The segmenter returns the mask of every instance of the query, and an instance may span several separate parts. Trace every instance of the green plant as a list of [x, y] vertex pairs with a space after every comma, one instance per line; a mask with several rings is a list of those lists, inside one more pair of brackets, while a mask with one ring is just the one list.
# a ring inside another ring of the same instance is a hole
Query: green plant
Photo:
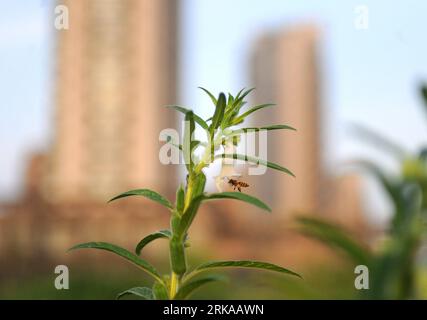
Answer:
[[[418, 152], [410, 153], [400, 146], [379, 134], [358, 125], [355, 129], [359, 136], [388, 152], [396, 159], [401, 172], [397, 175], [388, 174], [379, 166], [369, 161], [354, 161], [355, 164], [367, 170], [377, 179], [393, 205], [392, 218], [389, 225], [386, 229], [386, 239], [379, 245], [377, 250], [372, 250], [341, 227], [325, 220], [312, 217], [298, 217], [297, 222], [301, 232], [326, 244], [344, 253], [355, 263], [369, 265], [370, 273], [370, 289], [362, 294], [363, 298], [384, 299], [409, 299], [417, 297], [416, 274], [416, 255], [426, 233], [427, 211], [427, 146], [421, 148]], [[421, 93], [427, 109], [427, 87], [421, 87]]]
[[[267, 211], [271, 211], [269, 207], [259, 199], [240, 192], [225, 192], [209, 194], [205, 193], [206, 176], [203, 171], [216, 159], [238, 159], [265, 166], [294, 176], [289, 170], [277, 164], [243, 154], [227, 153], [227, 146], [235, 146], [239, 143], [241, 135], [250, 130], [270, 130], [285, 129], [296, 130], [286, 125], [276, 125], [259, 128], [248, 128], [232, 129], [237, 125], [243, 123], [247, 117], [256, 111], [274, 105], [266, 104], [255, 106], [243, 112], [244, 99], [254, 89], [242, 90], [235, 96], [228, 94], [228, 98], [221, 92], [217, 98], [206, 89], [200, 88], [209, 95], [215, 107], [212, 117], [205, 121], [189, 109], [179, 106], [170, 106], [185, 115], [184, 141], [181, 145], [169, 137], [168, 143], [177, 148], [183, 153], [187, 172], [186, 186], [182, 184], [177, 188], [175, 204], [156, 192], [148, 189], [132, 190], [114, 197], [111, 201], [130, 196], [142, 196], [152, 200], [166, 207], [171, 212], [170, 223], [170, 230], [162, 230], [147, 236], [138, 243], [135, 250], [135, 254], [115, 245], [103, 242], [93, 242], [80, 244], [70, 249], [92, 248], [110, 251], [138, 266], [155, 280], [153, 288], [139, 287], [133, 288], [121, 293], [118, 297], [128, 294], [133, 294], [146, 299], [185, 299], [195, 290], [203, 285], [213, 281], [222, 280], [220, 276], [213, 274], [203, 274], [213, 269], [233, 267], [263, 269], [300, 277], [297, 273], [270, 263], [255, 261], [227, 261], [207, 262], [191, 270], [187, 268], [186, 250], [188, 239], [188, 232], [201, 204], [206, 201], [218, 199], [236, 199], [251, 204]], [[163, 238], [168, 239], [171, 273], [162, 277], [153, 266], [145, 260], [139, 257], [143, 248], [152, 241]], [[194, 135], [196, 124], [206, 131], [206, 141], [195, 140]], [[203, 148], [202, 156], [196, 157], [195, 152], [196, 148]]]

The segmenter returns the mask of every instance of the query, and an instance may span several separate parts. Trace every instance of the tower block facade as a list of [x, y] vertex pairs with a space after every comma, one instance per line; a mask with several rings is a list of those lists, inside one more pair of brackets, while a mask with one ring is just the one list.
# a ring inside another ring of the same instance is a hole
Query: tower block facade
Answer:
[[175, 166], [165, 166], [160, 163], [158, 156], [160, 146], [159, 135], [161, 129], [175, 127], [174, 113], [163, 107], [177, 101], [177, 13], [178, 1], [164, 0], [64, 0], [59, 3], [65, 5], [69, 11], [69, 29], [57, 31], [57, 67], [54, 129], [52, 147], [49, 153], [42, 189], [48, 200], [56, 202], [91, 201], [104, 201], [118, 192], [142, 186], [169, 193], [169, 185], [174, 185]]
[[313, 212], [319, 209], [320, 203], [320, 183], [322, 179], [320, 152], [320, 118], [316, 52], [316, 46], [317, 34], [316, 29], [310, 26], [304, 26], [293, 29], [289, 29], [284, 32], [264, 36], [257, 42], [252, 59], [252, 79], [256, 88], [255, 95], [256, 103], [274, 102], [276, 106], [264, 112], [259, 112], [256, 116], [256, 124], [287, 124], [296, 128], [297, 132], [290, 131], [272, 132], [268, 133], [268, 160], [276, 162], [288, 168], [295, 174], [296, 178], [289, 177], [269, 170], [266, 174], [257, 179], [259, 187], [257, 191], [263, 199], [272, 204], [275, 211], [286, 217], [291, 212]]

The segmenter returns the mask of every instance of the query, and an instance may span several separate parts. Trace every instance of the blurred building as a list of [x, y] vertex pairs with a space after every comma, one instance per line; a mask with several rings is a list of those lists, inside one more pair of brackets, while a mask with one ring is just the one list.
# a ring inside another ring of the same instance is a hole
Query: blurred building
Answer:
[[268, 159], [276, 162], [287, 167], [296, 175], [296, 180], [284, 175], [280, 175], [270, 170], [261, 178], [263, 182], [257, 183], [260, 194], [278, 210], [285, 212], [296, 210], [311, 212], [318, 210], [320, 205], [320, 185], [323, 178], [321, 163], [321, 133], [320, 129], [321, 115], [319, 99], [317, 47], [318, 33], [314, 26], [300, 27], [275, 34], [267, 34], [256, 43], [253, 54], [251, 70], [254, 85], [257, 89], [255, 93], [256, 104], [273, 102], [277, 105], [265, 112], [261, 111], [255, 115], [257, 124], [287, 124], [297, 128], [297, 132], [290, 131], [272, 132], [268, 133]]
[[46, 154], [35, 154], [28, 160], [24, 196], [19, 202], [0, 205], [0, 260], [4, 262], [0, 269], [0, 276], [7, 276], [7, 272], [33, 273], [40, 264], [51, 268], [53, 260], [60, 259], [62, 263], [78, 255], [67, 255], [65, 250], [74, 244], [93, 240], [108, 241], [130, 248], [144, 235], [168, 224], [168, 211], [156, 204], [142, 198], [107, 205], [106, 201], [116, 194], [130, 189], [147, 187], [172, 198], [177, 181], [177, 166], [163, 166], [159, 160], [159, 132], [166, 128], [176, 128], [175, 112], [164, 108], [168, 104], [176, 103], [177, 94], [178, 26], [178, 0], [63, 0], [56, 3], [66, 5], [69, 11], [69, 30], [56, 30], [56, 63], [53, 133], [51, 147]]
[[145, 186], [164, 192], [170, 191], [169, 187], [175, 184], [175, 166], [164, 166], [158, 161], [159, 135], [161, 129], [175, 127], [174, 112], [165, 110], [164, 105], [175, 103], [177, 94], [177, 11], [178, 1], [162, 0], [65, 0], [59, 2], [69, 7], [70, 29], [57, 32], [57, 77], [53, 145], [48, 155], [42, 189], [47, 201], [55, 202], [92, 201], [105, 201], [107, 197], [130, 188]]
[[256, 124], [287, 124], [296, 128], [297, 132], [285, 130], [278, 132], [268, 132], [268, 160], [281, 164], [288, 168], [295, 174], [296, 179], [269, 169], [265, 175], [248, 177], [257, 181], [253, 183], [257, 189], [255, 193], [272, 205], [274, 212], [289, 221], [296, 214], [317, 214], [334, 219], [355, 230], [360, 230], [364, 223], [360, 194], [360, 184], [357, 176], [347, 176], [335, 177], [328, 172], [322, 160], [322, 132], [323, 112], [321, 104], [318, 56], [320, 33], [318, 29], [311, 25], [302, 25], [262, 36], [254, 45], [251, 62], [252, 81], [256, 89], [255, 104], [274, 102], [277, 106], [259, 112], [254, 116]]

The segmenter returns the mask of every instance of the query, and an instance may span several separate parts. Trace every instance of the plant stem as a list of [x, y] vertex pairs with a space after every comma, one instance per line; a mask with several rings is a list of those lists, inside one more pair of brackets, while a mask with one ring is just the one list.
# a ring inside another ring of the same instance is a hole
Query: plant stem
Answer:
[[184, 208], [183, 212], [185, 212], [189, 206], [190, 205], [193, 194], [193, 190], [194, 180], [191, 174], [190, 174], [188, 178], [188, 181], [186, 191], [185, 199], [184, 204]]
[[[187, 211], [193, 201], [194, 195], [204, 191], [206, 180], [205, 176], [202, 175], [203, 179], [197, 175], [205, 165], [205, 161], [201, 161], [196, 169], [196, 170], [189, 169], [186, 188], [185, 193], [183, 211], [176, 213], [179, 215], [171, 217], [171, 227], [173, 234], [170, 240], [170, 247], [171, 271], [170, 290], [169, 295], [170, 299], [174, 298], [179, 288], [180, 279], [186, 273], [186, 255], [184, 241], [185, 243], [185, 233], [180, 230], [179, 226], [182, 215], [192, 213]], [[209, 153], [205, 151], [205, 159]], [[177, 226], [177, 220], [178, 222], [178, 229]], [[201, 187], [203, 190], [199, 190]]]
[[170, 293], [170, 299], [173, 299], [175, 295], [176, 294], [179, 287], [179, 277], [176, 273], [172, 272], [171, 276]]

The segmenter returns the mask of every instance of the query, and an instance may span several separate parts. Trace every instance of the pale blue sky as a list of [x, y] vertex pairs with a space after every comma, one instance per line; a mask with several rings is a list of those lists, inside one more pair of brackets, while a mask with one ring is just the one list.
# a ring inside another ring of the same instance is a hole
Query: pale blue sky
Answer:
[[[216, 92], [220, 90], [234, 91], [251, 84], [247, 73], [248, 59], [253, 41], [262, 33], [305, 22], [317, 24], [322, 32], [320, 56], [325, 133], [325, 159], [330, 168], [335, 167], [338, 162], [361, 154], [384, 160], [375, 151], [366, 147], [346, 133], [347, 123], [354, 122], [366, 124], [385, 133], [411, 148], [418, 146], [425, 138], [427, 133], [416, 90], [417, 83], [427, 78], [427, 40], [425, 42], [427, 2], [418, 0], [394, 1], [379, 0], [357, 1], [324, 0], [320, 1], [280, 0], [183, 0], [181, 11], [181, 86], [182, 90], [179, 103], [195, 107], [203, 114], [208, 101], [196, 88], [201, 85]], [[46, 149], [49, 139], [51, 112], [52, 47], [53, 9], [50, 0], [1, 0], [0, 5], [0, 121], [0, 198], [7, 198], [14, 195], [20, 189], [22, 170], [25, 165], [24, 156], [32, 150]], [[366, 31], [354, 29], [354, 8], [358, 5], [367, 5], [369, 10], [369, 27]]]

